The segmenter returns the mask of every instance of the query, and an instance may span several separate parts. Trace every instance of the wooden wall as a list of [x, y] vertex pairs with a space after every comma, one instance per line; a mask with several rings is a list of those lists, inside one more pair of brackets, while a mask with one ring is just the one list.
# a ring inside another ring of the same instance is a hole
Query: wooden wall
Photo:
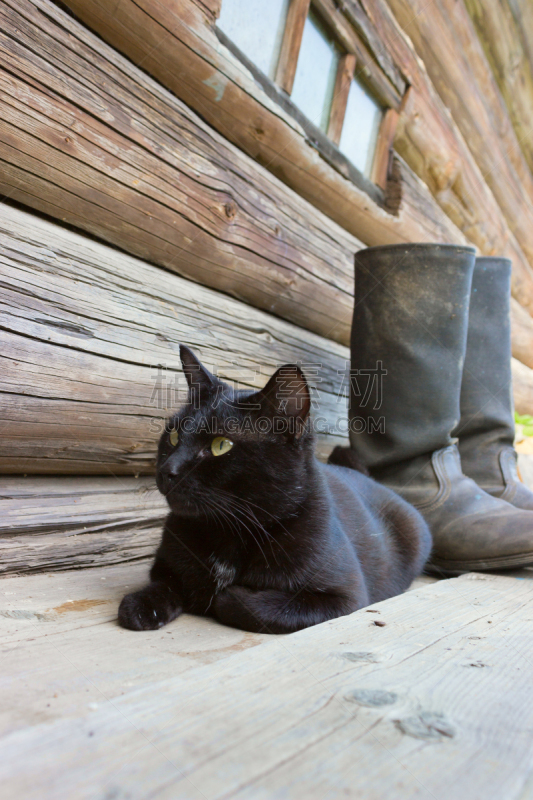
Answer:
[[[0, 0], [0, 223], [1, 324], [0, 419], [0, 472], [6, 475], [0, 493], [7, 570], [64, 568], [146, 556], [165, 507], [150, 487], [151, 476], [160, 426], [174, 401], [153, 399], [158, 365], [165, 365], [164, 383], [183, 389], [177, 344], [185, 340], [225, 377], [258, 387], [277, 364], [296, 360], [319, 368], [319, 414], [328, 430], [318, 438], [321, 457], [345, 437], [346, 401], [337, 395], [347, 363], [355, 252], [365, 245], [415, 241], [473, 243], [482, 254], [505, 254], [513, 260], [513, 350], [517, 408], [524, 414], [533, 411], [533, 186], [530, 146], [523, 135], [530, 127], [533, 41], [527, 6], [515, 0], [479, 4], [471, 0], [387, 0], [345, 0], [327, 5], [332, 25], [351, 25], [396, 92], [409, 87], [401, 104], [390, 174], [385, 188], [364, 192], [340, 166], [323, 157], [299, 123], [265, 91], [215, 35], [218, 1], [66, 0], [72, 14], [50, 0]], [[517, 57], [524, 79], [517, 88], [511, 68]], [[121, 486], [118, 515], [109, 514], [119, 481]], [[500, 18], [504, 21], [505, 47], [495, 33]]]

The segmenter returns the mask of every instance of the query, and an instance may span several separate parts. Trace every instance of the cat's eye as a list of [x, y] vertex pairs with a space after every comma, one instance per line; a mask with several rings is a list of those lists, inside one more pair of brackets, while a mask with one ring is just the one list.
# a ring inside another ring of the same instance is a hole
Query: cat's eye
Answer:
[[222, 455], [230, 451], [233, 446], [233, 442], [227, 438], [219, 436], [214, 439], [211, 444], [211, 450], [214, 456]]
[[170, 431], [170, 442], [173, 447], [177, 446], [178, 440], [178, 432], [175, 428]]

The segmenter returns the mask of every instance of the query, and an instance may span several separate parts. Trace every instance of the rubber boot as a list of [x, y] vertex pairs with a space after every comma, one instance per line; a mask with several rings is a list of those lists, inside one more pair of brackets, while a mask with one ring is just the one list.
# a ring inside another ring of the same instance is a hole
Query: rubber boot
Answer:
[[511, 263], [508, 259], [492, 257], [476, 258], [471, 294], [466, 353], [460, 397], [461, 420], [454, 433], [458, 438], [463, 472], [478, 483], [485, 491], [506, 501], [517, 507], [533, 511], [533, 493], [520, 481], [517, 470], [517, 455], [513, 445], [515, 433], [512, 392], [510, 306]]
[[355, 255], [355, 296], [351, 348], [350, 441], [374, 478], [392, 488], [421, 512], [431, 528], [434, 543], [429, 567], [448, 574], [533, 564], [533, 515], [483, 491], [474, 481], [463, 474], [458, 448], [452, 435], [460, 421], [460, 393], [466, 347], [469, 304], [475, 260], [475, 249], [461, 246], [417, 244], [368, 248]]

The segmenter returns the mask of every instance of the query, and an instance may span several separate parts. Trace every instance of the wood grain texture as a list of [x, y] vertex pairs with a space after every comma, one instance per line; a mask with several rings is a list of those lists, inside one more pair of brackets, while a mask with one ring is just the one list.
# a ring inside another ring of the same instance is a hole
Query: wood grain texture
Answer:
[[532, 581], [476, 574], [431, 584], [345, 617], [290, 636], [261, 638], [222, 628], [214, 623], [182, 617], [163, 630], [144, 634], [119, 630], [113, 620], [123, 578], [129, 588], [143, 577], [138, 572], [115, 568], [107, 589], [106, 570], [90, 570], [70, 576], [20, 578], [3, 580], [7, 655], [2, 667], [8, 679], [2, 723], [0, 773], [5, 794], [25, 800], [56, 800], [113, 796], [136, 798], [293, 798], [357, 797], [366, 800], [385, 797], [454, 799], [458, 797], [519, 800], [533, 765], [530, 731], [533, 720], [533, 684], [531, 680], [533, 586]]
[[[35, 722], [51, 722], [71, 713], [85, 714], [104, 702], [103, 694], [110, 698], [144, 685], [148, 676], [155, 682], [165, 679], [171, 674], [180, 675], [206, 664], [213, 664], [271, 638], [266, 634], [253, 634], [221, 626], [202, 618], [182, 616], [179, 636], [168, 627], [141, 641], [116, 625], [117, 610], [124, 593], [140, 587], [146, 582], [151, 561], [140, 562], [50, 574], [5, 578], [0, 583], [0, 624], [4, 676], [18, 674], [22, 677], [11, 686], [13, 693], [0, 709], [0, 737], [9, 731], [25, 729], [31, 713]], [[33, 648], [31, 657], [24, 660], [24, 648]], [[48, 681], [61, 683], [61, 689], [52, 689]], [[58, 657], [52, 667], [49, 662], [53, 652]], [[108, 657], [116, 652], [116, 660]]]
[[353, 253], [362, 245], [217, 134], [175, 98], [58, 9], [50, 5], [51, 18], [33, 4], [24, 0], [12, 6], [0, 3], [0, 192], [85, 230], [132, 253], [337, 340], [348, 342], [353, 278]]
[[0, 576], [15, 574], [75, 569], [135, 561], [149, 557], [155, 552], [168, 508], [151, 478], [113, 477], [17, 477], [3, 477], [0, 487]]
[[522, 414], [533, 415], [533, 370], [514, 358], [512, 360], [512, 369], [513, 391], [515, 410], [518, 414]]
[[[444, 214], [445, 220], [409, 192], [413, 182], [407, 177], [399, 195], [397, 183], [388, 183], [387, 194], [390, 207], [398, 216], [385, 214], [369, 197], [357, 192], [305, 142], [305, 133], [262, 91], [257, 82], [218, 40], [203, 16], [189, 7], [187, 0], [176, 0], [171, 7], [157, 0], [123, 0], [111, 15], [109, 6], [98, 0], [69, 0], [70, 7], [92, 28], [163, 82], [227, 137], [368, 245], [410, 241], [457, 241], [455, 226], [486, 255], [503, 253], [514, 261], [513, 291], [519, 302], [533, 314], [533, 275], [527, 257], [533, 253], [533, 223], [521, 222], [522, 206], [515, 202], [511, 226], [497, 204], [478, 166], [402, 30], [383, 0], [372, 0], [372, 4], [343, 0], [343, 11], [378, 64], [401, 93], [405, 87], [396, 62], [416, 89], [409, 106], [403, 110], [395, 145], [428, 187]], [[520, 226], [522, 249], [510, 231]], [[71, 32], [78, 38], [81, 34], [75, 27]]]
[[384, 107], [399, 108], [406, 85], [403, 77], [399, 86], [393, 84], [388, 73], [382, 69], [380, 62], [375, 53], [370, 50], [346, 17], [342, 5], [334, 0], [314, 0], [314, 5], [343, 48], [349, 53], [355, 54], [357, 60], [356, 75], [360, 81], [366, 85], [379, 103]]
[[387, 185], [390, 158], [395, 136], [399, 115], [395, 109], [387, 109], [383, 116], [380, 127], [372, 169], [372, 179], [378, 185], [382, 187]]
[[512, 231], [529, 262], [533, 264], [533, 177], [521, 149], [506, 107], [463, 0], [437, 0], [428, 4], [423, 0], [387, 0], [400, 25], [412, 41], [435, 87], [464, 137], [486, 181], [490, 187]]
[[533, 69], [533, 6], [529, 0], [508, 0], [508, 4], [512, 12], [519, 30], [522, 45], [528, 57], [531, 69]]
[[288, 95], [292, 93], [297, 64], [304, 28], [310, 5], [310, 0], [291, 0], [289, 7], [276, 74], [276, 82]]
[[513, 298], [511, 298], [511, 316], [512, 338], [512, 348], [513, 356], [520, 362], [533, 369], [533, 319], [523, 307]]
[[[134, 253], [237, 296], [335, 340], [348, 343], [354, 254], [361, 244], [231, 146], [159, 86], [59, 10], [42, 0], [43, 14], [36, 5], [24, 0], [16, 8], [0, 4], [4, 30], [4, 62], [11, 74], [0, 73], [0, 84], [5, 89], [0, 145], [3, 190], [24, 203], [77, 225]], [[394, 201], [412, 240], [466, 241], [422, 185], [399, 163], [399, 179], [391, 184], [398, 196]], [[533, 278], [519, 251], [506, 253], [514, 260], [513, 289], [520, 302], [533, 308]], [[485, 198], [493, 230], [497, 230], [497, 212]], [[481, 252], [503, 252], [494, 239]], [[35, 81], [35, 72], [46, 77], [47, 89]], [[396, 240], [384, 231], [380, 243]], [[441, 181], [441, 196], [449, 195]], [[389, 215], [379, 211], [384, 224]], [[469, 203], [467, 184], [464, 201]], [[470, 229], [477, 228], [470, 217]]]
[[498, 86], [504, 100], [520, 146], [531, 171], [533, 169], [533, 68], [523, 45], [519, 25], [515, 20], [508, 0], [465, 0], [465, 5], [471, 17]]
[[350, 88], [353, 79], [356, 63], [356, 58], [354, 54], [346, 54], [341, 57], [337, 73], [333, 94], [333, 99], [328, 128], [328, 136], [337, 146], [340, 141], [348, 99]]
[[[0, 369], [1, 411], [0, 470], [4, 472], [123, 474], [153, 471], [156, 446], [166, 416], [186, 398], [179, 354], [179, 342], [186, 342], [221, 376], [247, 386], [262, 386], [278, 364], [300, 361], [317, 389], [316, 418], [334, 427], [346, 423], [346, 399], [338, 397], [348, 358], [348, 349], [230, 298], [30, 215], [4, 205], [0, 207], [0, 272], [2, 283]], [[318, 437], [322, 454], [345, 434]]]
[[[366, 193], [345, 177], [340, 161], [335, 168], [324, 160], [299, 124], [276, 102], [269, 97], [252, 75], [221, 42], [191, 0], [174, 0], [171, 4], [155, 0], [123, 0], [113, 8], [99, 0], [70, 0], [67, 4], [85, 23], [133, 61], [152, 74], [205, 118], [215, 128], [348, 231], [369, 245], [409, 241], [453, 241], [458, 233], [440, 208], [427, 210], [427, 202], [432, 203], [430, 195], [421, 206], [419, 196], [410, 194], [413, 183], [408, 177], [398, 194], [398, 185], [393, 185], [394, 202], [387, 202], [383, 208]], [[62, 23], [78, 38], [92, 39], [86, 31], [81, 32], [73, 21], [61, 17]], [[49, 13], [52, 18], [61, 13], [51, 8]], [[44, 6], [44, 0], [33, 0]], [[107, 51], [99, 41], [97, 46]]]
[[386, 0], [344, 0], [345, 13], [360, 30], [374, 36], [402, 69], [411, 86], [403, 102], [396, 131], [394, 146], [429, 189], [435, 200], [470, 242], [477, 246], [482, 254], [491, 255], [506, 254], [513, 262], [513, 295], [533, 315], [533, 273], [529, 262], [517, 241], [499, 205], [456, 123], [432, 84], [424, 65], [414, 50], [412, 44], [389, 9]]

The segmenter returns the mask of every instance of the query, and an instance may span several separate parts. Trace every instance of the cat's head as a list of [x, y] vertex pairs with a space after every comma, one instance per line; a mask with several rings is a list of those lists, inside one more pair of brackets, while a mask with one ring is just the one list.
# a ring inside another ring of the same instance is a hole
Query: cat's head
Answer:
[[157, 484], [174, 512], [183, 516], [209, 516], [214, 513], [222, 517], [229, 506], [243, 503], [259, 517], [283, 517], [295, 512], [308, 490], [306, 478], [314, 443], [309, 418], [311, 404], [309, 387], [303, 373], [297, 365], [290, 364], [279, 368], [261, 390], [255, 392], [236, 390], [210, 373], [187, 346], [181, 345], [180, 354], [188, 386], [188, 401], [168, 423], [159, 443], [157, 467]]

